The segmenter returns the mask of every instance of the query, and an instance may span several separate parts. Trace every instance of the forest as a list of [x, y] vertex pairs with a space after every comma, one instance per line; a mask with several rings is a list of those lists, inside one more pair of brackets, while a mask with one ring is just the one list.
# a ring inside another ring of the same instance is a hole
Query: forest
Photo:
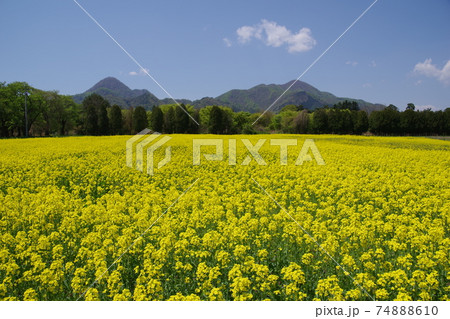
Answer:
[[438, 111], [426, 110], [416, 110], [414, 103], [409, 103], [403, 112], [392, 104], [379, 111], [373, 111], [369, 114], [359, 108], [356, 102], [346, 101], [312, 110], [305, 108], [301, 105], [286, 105], [278, 112], [252, 113], [243, 111], [235, 112], [229, 107], [213, 105], [200, 108], [182, 104], [171, 104], [156, 106], [149, 110], [139, 106], [134, 108], [123, 109], [116, 105], [112, 105], [100, 95], [94, 93], [86, 97], [81, 104], [75, 103], [71, 96], [60, 94], [56, 91], [45, 91], [34, 88], [25, 82], [0, 83], [0, 137], [87, 135], [126, 135], [135, 134], [148, 127], [155, 131], [168, 134], [177, 133], [244, 134], [282, 133], [297, 134], [346, 134], [359, 135], [363, 134], [401, 136], [416, 136], [450, 135], [450, 108]]

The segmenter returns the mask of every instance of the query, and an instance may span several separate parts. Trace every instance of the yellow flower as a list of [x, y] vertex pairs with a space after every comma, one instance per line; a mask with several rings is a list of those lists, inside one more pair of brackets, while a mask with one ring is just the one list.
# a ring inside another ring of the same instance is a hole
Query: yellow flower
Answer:
[[389, 296], [389, 294], [387, 290], [383, 288], [376, 290], [376, 294], [375, 295], [377, 300], [388, 300]]
[[394, 300], [395, 301], [411, 301], [412, 299], [408, 293], [404, 292], [399, 292], [397, 296]]
[[338, 278], [334, 275], [330, 277], [327, 277], [329, 278], [319, 280], [316, 290], [316, 294], [320, 299], [321, 300], [336, 301], [340, 301], [344, 300], [343, 295], [343, 290], [339, 285]]
[[101, 300], [99, 299], [98, 290], [96, 288], [92, 288], [88, 290], [85, 295], [85, 300], [88, 301], [97, 301]]
[[32, 288], [28, 288], [24, 293], [24, 301], [34, 301], [38, 300], [37, 294], [35, 290]]
[[302, 256], [302, 263], [306, 265], [308, 265], [312, 262], [313, 258], [313, 254], [309, 253], [307, 253]]
[[[222, 300], [279, 300], [366, 300], [367, 296], [358, 289], [357, 283], [379, 300], [447, 300], [449, 295], [448, 218], [450, 190], [447, 141], [413, 137], [269, 135], [274, 139], [297, 139], [297, 146], [289, 146], [288, 165], [280, 166], [280, 148], [269, 143], [267, 135], [213, 136], [224, 141], [224, 161], [209, 161], [204, 155], [215, 153], [215, 146], [201, 148], [201, 165], [192, 165], [193, 138], [213, 139], [210, 135], [173, 134], [169, 142], [172, 152], [171, 161], [149, 175], [136, 169], [136, 151], [133, 155], [133, 167], [127, 167], [125, 145], [130, 136], [44, 138], [0, 140], [0, 300], [34, 299], [51, 300], [77, 299], [99, 276], [95, 286], [86, 293], [85, 300]], [[318, 165], [314, 160], [295, 165], [302, 142], [313, 137], [327, 165]], [[241, 138], [255, 146], [262, 137], [267, 140], [258, 150], [267, 165], [258, 165]], [[342, 266], [357, 281], [353, 283], [341, 269], [322, 253], [304, 230], [308, 231]], [[229, 166], [229, 145], [237, 144], [236, 165]], [[155, 164], [165, 157], [165, 146], [154, 152]], [[209, 116], [204, 109], [199, 116], [205, 120]], [[251, 160], [247, 165], [240, 165], [248, 156]], [[187, 189], [199, 177], [198, 183]]]
[[224, 298], [220, 288], [213, 288], [209, 294], [209, 300], [214, 301], [220, 301], [224, 300]]

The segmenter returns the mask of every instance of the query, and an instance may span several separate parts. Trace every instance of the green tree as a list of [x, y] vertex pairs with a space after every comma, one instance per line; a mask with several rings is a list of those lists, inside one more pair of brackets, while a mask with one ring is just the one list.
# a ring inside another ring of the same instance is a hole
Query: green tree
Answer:
[[196, 134], [199, 132], [200, 126], [199, 127], [200, 121], [200, 111], [197, 109], [195, 109], [192, 114], [192, 116], [195, 120], [197, 122], [195, 122], [191, 119], [190, 119], [188, 128], [188, 132], [191, 134]]
[[298, 113], [297, 111], [287, 110], [288, 111], [284, 111], [278, 115], [281, 117], [280, 121], [281, 131], [284, 133], [295, 133], [296, 128], [295, 127], [295, 118], [297, 117]]
[[137, 133], [148, 127], [148, 122], [147, 115], [145, 109], [141, 106], [136, 107], [136, 108], [134, 112], [133, 119], [133, 131]]
[[360, 109], [357, 102], [356, 101], [352, 101], [347, 100], [340, 102], [339, 102], [332, 107], [335, 109], [342, 110], [359, 111]]
[[450, 108], [446, 108], [442, 114], [442, 122], [443, 124], [442, 135], [450, 135]]
[[[272, 119], [274, 116], [274, 114], [270, 111], [268, 111], [263, 114], [255, 124], [253, 124], [251, 125], [255, 125], [263, 127], [268, 127], [272, 121]], [[259, 114], [255, 114], [259, 117], [261, 115]], [[255, 121], [251, 122], [253, 123]]]
[[156, 107], [153, 107], [151, 115], [150, 124], [153, 131], [159, 132], [163, 132], [164, 119], [164, 115], [160, 107], [158, 106], [154, 106]]
[[122, 112], [121, 108], [117, 105], [116, 104], [112, 106], [110, 116], [111, 116], [110, 120], [111, 130], [111, 134], [116, 135], [121, 133], [122, 131], [123, 124], [122, 123], [123, 119], [122, 116]]
[[415, 111], [415, 105], [412, 103], [408, 103], [406, 109], [406, 110], [410, 110]]
[[[6, 98], [6, 104], [3, 108], [3, 112], [8, 113], [7, 127], [10, 132], [8, 135], [13, 135], [15, 131], [19, 137], [26, 135], [25, 128], [26, 125], [25, 116], [28, 120], [28, 132], [31, 128], [31, 125], [38, 117], [41, 113], [41, 105], [38, 103], [32, 103], [32, 97], [37, 96], [38, 91], [25, 82], [11, 82], [2, 89], [3, 94]], [[27, 101], [27, 112], [25, 112], [25, 101]]]
[[175, 108], [175, 133], [187, 133], [189, 129], [189, 124], [190, 118], [188, 114], [188, 110], [184, 104], [180, 104], [182, 105], [177, 105]]
[[110, 106], [108, 101], [101, 96], [95, 93], [93, 93], [84, 99], [82, 104], [85, 115], [85, 130], [88, 135], [105, 135], [109, 133], [109, 120], [107, 114], [107, 110]]
[[40, 126], [39, 124], [41, 130], [45, 136], [56, 133], [57, 129], [57, 122], [56, 118], [58, 113], [61, 111], [62, 105], [61, 97], [57, 91], [48, 91], [44, 92], [41, 92], [40, 96], [45, 102], [46, 106], [42, 112], [42, 120]]
[[333, 108], [328, 111], [327, 116], [328, 114], [328, 125], [329, 129], [332, 134], [342, 134], [343, 128], [343, 122], [342, 111], [336, 108]]
[[370, 131], [376, 134], [389, 135], [398, 134], [399, 132], [400, 114], [397, 107], [391, 104], [382, 111], [375, 111], [370, 114], [369, 119], [369, 127]]
[[79, 111], [78, 106], [73, 100], [71, 96], [59, 95], [57, 91], [52, 91], [50, 92], [43, 92], [43, 98], [46, 104], [42, 108], [42, 116], [44, 124], [44, 131], [45, 135], [53, 134], [66, 135], [69, 129], [73, 128], [75, 126], [78, 116]]
[[61, 100], [62, 106], [55, 115], [55, 118], [60, 135], [65, 135], [69, 133], [69, 130], [73, 129], [77, 121], [79, 113], [79, 109], [77, 104], [73, 100], [71, 96], [67, 96], [63, 95]]
[[235, 133], [235, 129], [233, 123], [233, 113], [234, 113], [231, 108], [222, 106], [220, 108], [222, 112], [222, 134], [231, 134]]
[[171, 134], [175, 132], [175, 111], [173, 106], [169, 106], [164, 114], [164, 119], [163, 132], [169, 134]]
[[414, 111], [415, 108], [413, 104], [408, 104], [408, 105], [405, 111], [400, 113], [400, 121], [399, 125], [400, 127], [401, 133], [410, 135], [414, 135], [419, 133], [419, 127], [420, 125], [418, 121], [418, 116], [417, 112]]
[[312, 126], [313, 132], [319, 134], [329, 133], [328, 122], [328, 118], [327, 111], [323, 108], [319, 108], [314, 111], [312, 118], [313, 121]]
[[351, 113], [353, 114], [353, 132], [356, 134], [361, 134], [368, 131], [369, 127], [369, 120], [368, 116], [366, 112], [362, 110]]
[[291, 104], [284, 106], [280, 111], [279, 113], [287, 112], [288, 111], [295, 112], [299, 111], [299, 107], [295, 105]]
[[241, 112], [233, 113], [233, 120], [234, 126], [236, 129], [236, 133], [243, 133], [245, 127], [247, 130], [248, 128], [252, 124], [251, 119], [251, 113], [242, 111]]
[[9, 126], [13, 111], [11, 106], [9, 92], [6, 82], [0, 82], [0, 137], [9, 137]]
[[109, 119], [107, 113], [107, 108], [105, 104], [101, 104], [98, 108], [97, 110], [98, 114], [98, 124], [99, 134], [101, 135], [105, 135], [109, 134]]
[[130, 108], [123, 113], [124, 121], [124, 134], [125, 134], [129, 135], [134, 133], [133, 130], [133, 122], [134, 108], [132, 107], [128, 107]]
[[221, 109], [217, 106], [215, 104], [211, 109], [209, 116], [209, 132], [213, 134], [221, 134], [223, 130], [222, 122], [223, 120], [223, 113]]
[[[36, 135], [37, 131], [37, 125], [42, 118], [43, 114], [48, 111], [49, 107], [48, 102], [42, 97], [45, 92], [34, 88], [30, 88], [29, 93], [30, 93], [27, 98], [27, 119], [28, 123], [29, 135]], [[56, 93], [58, 100], [61, 100], [60, 96]], [[52, 120], [55, 116], [53, 114]]]
[[295, 133], [299, 134], [303, 134], [307, 133], [308, 128], [309, 124], [309, 115], [307, 110], [301, 110], [296, 116], [294, 120], [294, 129]]
[[416, 134], [425, 135], [438, 135], [440, 122], [436, 112], [431, 111], [429, 108], [422, 111], [415, 112], [416, 114], [416, 130], [417, 128]]
[[99, 130], [98, 129], [98, 117], [97, 112], [94, 105], [89, 104], [85, 106], [85, 130], [87, 135], [98, 135]]

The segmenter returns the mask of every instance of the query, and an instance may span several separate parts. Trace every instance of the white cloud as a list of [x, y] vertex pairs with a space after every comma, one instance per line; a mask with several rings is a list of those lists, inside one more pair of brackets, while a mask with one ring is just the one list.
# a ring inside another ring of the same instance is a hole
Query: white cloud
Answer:
[[236, 30], [238, 37], [239, 42], [244, 43], [245, 43], [251, 40], [252, 37], [258, 38], [258, 40], [261, 36], [261, 33], [259, 32], [257, 28], [249, 26], [243, 26]]
[[346, 65], [350, 65], [354, 67], [359, 64], [358, 63], [357, 61], [348, 61], [347, 60]]
[[266, 20], [263, 19], [259, 24], [252, 26], [243, 26], [237, 29], [238, 41], [241, 43], [247, 43], [253, 38], [263, 41], [267, 46], [278, 47], [283, 45], [287, 45], [289, 53], [304, 52], [312, 49], [316, 44], [316, 40], [312, 37], [310, 28], [302, 28], [295, 34], [284, 26], [279, 25], [275, 22]]
[[232, 45], [231, 39], [230, 41], [228, 38], [223, 38], [223, 41], [226, 47], [231, 47]]
[[365, 83], [361, 86], [364, 88], [371, 88], [372, 86], [372, 84], [370, 83]]
[[145, 68], [144, 69], [140, 69], [139, 72], [133, 71], [129, 72], [128, 74], [132, 76], [143, 75], [144, 75], [149, 72], [149, 69]]
[[436, 65], [432, 64], [432, 59], [430, 58], [422, 62], [417, 63], [414, 68], [414, 72], [420, 74], [424, 75], [428, 77], [432, 77], [437, 79], [441, 82], [447, 85], [450, 84], [450, 60], [448, 60], [441, 70]]
[[371, 67], [376, 67], [377, 65], [375, 61], [373, 59], [370, 64]]

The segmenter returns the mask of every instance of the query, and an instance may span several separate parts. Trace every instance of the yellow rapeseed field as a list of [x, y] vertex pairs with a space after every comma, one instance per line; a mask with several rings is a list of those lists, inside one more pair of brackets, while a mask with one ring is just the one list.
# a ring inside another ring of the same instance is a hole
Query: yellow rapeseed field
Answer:
[[[171, 140], [172, 160], [152, 176], [126, 166], [125, 143], [131, 136], [43, 138], [0, 140], [0, 300], [372, 300], [449, 300], [450, 145], [448, 141], [419, 138], [277, 135], [241, 136], [224, 136], [224, 161], [208, 161], [202, 156], [200, 165], [192, 164], [192, 138], [223, 138], [210, 135], [173, 135]], [[313, 138], [326, 164], [320, 166], [313, 160], [298, 166], [294, 164], [305, 138]], [[248, 153], [241, 143], [242, 138], [249, 139], [254, 146], [259, 138], [267, 139], [259, 152], [267, 165], [258, 165], [253, 158], [248, 165], [240, 165]], [[289, 146], [288, 165], [280, 165], [280, 147], [269, 145], [270, 139], [296, 138], [299, 142], [297, 146]], [[227, 149], [230, 137], [237, 140], [237, 165], [229, 166]], [[162, 147], [155, 156], [162, 158], [165, 153]], [[201, 149], [212, 154], [212, 145]]]

